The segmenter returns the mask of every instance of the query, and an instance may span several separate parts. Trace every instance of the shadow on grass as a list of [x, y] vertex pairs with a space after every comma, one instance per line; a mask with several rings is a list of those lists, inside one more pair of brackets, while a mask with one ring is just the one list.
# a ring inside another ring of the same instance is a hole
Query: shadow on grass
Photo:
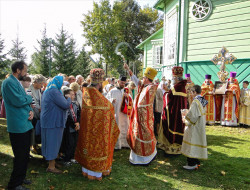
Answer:
[[249, 142], [249, 141], [233, 137], [224, 136], [208, 135], [207, 134], [207, 139], [209, 139], [208, 142], [208, 146], [219, 146], [232, 149], [237, 149], [234, 147], [226, 145], [228, 144], [235, 144], [233, 143], [239, 144], [243, 144], [247, 142]]
[[9, 134], [7, 132], [7, 127], [5, 126], [0, 125], [0, 144], [7, 145], [11, 144], [10, 143], [9, 138]]
[[[237, 154], [237, 148], [229, 146], [231, 144], [241, 144], [241, 148], [245, 144], [249, 144], [248, 141], [234, 137], [210, 135], [207, 135], [208, 143], [209, 160], [203, 161], [201, 167], [196, 171], [188, 171], [183, 169], [182, 166], [186, 164], [186, 157], [181, 155], [177, 156], [172, 156], [166, 157], [163, 151], [159, 149], [156, 159], [148, 166], [135, 166], [130, 164], [128, 160], [130, 152], [130, 149], [124, 149], [114, 152], [114, 161], [112, 167], [112, 172], [110, 176], [104, 177], [102, 181], [91, 181], [85, 178], [81, 174], [81, 166], [77, 164], [69, 167], [62, 167], [63, 171], [67, 170], [69, 172], [59, 175], [46, 173], [47, 162], [42, 159], [42, 157], [36, 157], [30, 160], [27, 175], [27, 177], [34, 182], [30, 187], [32, 189], [50, 189], [55, 188], [55, 190], [60, 189], [147, 189], [205, 189], [209, 188], [232, 189], [249, 189], [249, 169], [250, 158], [243, 158], [243, 156]], [[5, 163], [8, 165], [4, 167], [1, 166], [0, 177], [0, 187], [2, 185], [6, 186], [12, 169], [12, 156], [1, 150], [0, 151], [0, 163]], [[6, 127], [0, 127], [0, 144], [9, 145], [8, 133], [6, 131]], [[227, 151], [231, 150], [235, 152], [229, 155], [236, 155], [235, 157], [227, 155]], [[39, 173], [36, 174], [31, 174], [32, 169], [33, 170]], [[220, 147], [224, 147], [224, 152], [220, 151]], [[7, 150], [12, 151], [10, 145]], [[221, 171], [225, 171], [225, 175], [222, 175]]]
[[[195, 185], [194, 188], [198, 186], [212, 188], [235, 189], [250, 189], [250, 181], [249, 177], [250, 165], [250, 159], [247, 152], [245, 154], [241, 147], [245, 146], [246, 151], [249, 151], [249, 142], [250, 141], [234, 137], [210, 135], [207, 135], [208, 143], [208, 152], [209, 156], [207, 161], [202, 161], [201, 167], [196, 171], [189, 171], [182, 169], [182, 165], [186, 165], [186, 157], [182, 156], [166, 156], [162, 150], [158, 150], [157, 159], [152, 163], [153, 169], [157, 169], [157, 175], [163, 175], [167, 176], [167, 179], [175, 179], [187, 183]], [[180, 184], [178, 188], [183, 186]], [[165, 168], [163, 170], [159, 168]], [[149, 171], [152, 172], [153, 170]]]

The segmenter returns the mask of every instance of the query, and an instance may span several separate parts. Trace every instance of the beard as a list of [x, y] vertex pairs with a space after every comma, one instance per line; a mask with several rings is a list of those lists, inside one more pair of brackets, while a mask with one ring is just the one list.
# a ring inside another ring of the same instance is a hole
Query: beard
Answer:
[[102, 93], [103, 93], [103, 90], [102, 83], [99, 88], [99, 92]]
[[122, 89], [124, 88], [124, 85], [119, 85], [119, 88]]
[[18, 74], [18, 79], [19, 81], [23, 80], [25, 76], [23, 76], [20, 74]]

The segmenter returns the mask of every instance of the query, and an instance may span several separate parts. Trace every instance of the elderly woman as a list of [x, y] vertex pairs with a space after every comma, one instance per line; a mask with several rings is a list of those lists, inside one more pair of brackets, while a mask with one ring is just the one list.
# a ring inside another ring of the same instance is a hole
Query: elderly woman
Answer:
[[65, 99], [60, 89], [61, 89], [63, 82], [63, 76], [56, 76], [48, 85], [42, 97], [41, 118], [41, 122], [42, 150], [42, 154], [45, 158], [45, 159], [49, 161], [49, 165], [46, 171], [58, 174], [63, 172], [54, 166], [56, 165], [55, 160], [57, 158], [61, 144], [64, 129], [66, 120], [66, 110], [69, 109], [71, 102], [70, 98]]
[[[38, 145], [36, 144], [40, 144], [40, 130], [38, 133], [38, 130], [36, 128], [36, 124], [40, 122], [41, 103], [41, 96], [42, 98], [41, 91], [41, 87], [42, 89], [44, 82], [45, 84], [45, 78], [44, 76], [40, 74], [36, 74], [32, 79], [32, 83], [29, 87], [27, 91], [27, 93], [33, 97], [35, 105], [33, 108], [34, 116], [32, 122], [34, 128], [32, 131], [31, 144], [33, 147], [32, 151], [35, 153], [38, 153], [39, 149]], [[35, 132], [36, 130], [36, 134]]]
[[82, 90], [81, 92], [80, 87], [78, 83], [76, 82], [74, 82], [70, 84], [70, 89], [73, 90], [74, 94], [75, 92], [75, 100], [71, 100], [74, 101], [76, 101], [74, 102], [78, 105], [76, 106], [80, 106], [81, 109], [82, 107]]

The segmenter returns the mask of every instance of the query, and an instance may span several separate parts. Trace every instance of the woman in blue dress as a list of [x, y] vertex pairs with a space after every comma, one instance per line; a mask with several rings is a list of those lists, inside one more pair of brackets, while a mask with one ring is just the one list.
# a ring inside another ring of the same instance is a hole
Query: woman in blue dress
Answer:
[[66, 117], [66, 110], [70, 107], [71, 99], [69, 98], [65, 99], [60, 89], [61, 89], [63, 82], [63, 76], [56, 76], [47, 86], [46, 90], [43, 94], [41, 104], [41, 126], [42, 148], [42, 154], [49, 163], [49, 165], [46, 171], [53, 173], [61, 173], [63, 172], [55, 167], [55, 159], [57, 158], [61, 144], [62, 140], [63, 132], [65, 127]]

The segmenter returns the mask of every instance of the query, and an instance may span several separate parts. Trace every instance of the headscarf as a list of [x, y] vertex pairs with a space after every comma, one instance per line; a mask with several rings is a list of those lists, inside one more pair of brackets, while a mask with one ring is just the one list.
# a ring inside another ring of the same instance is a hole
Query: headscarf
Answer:
[[162, 80], [159, 85], [158, 88], [162, 90], [163, 95], [164, 95], [166, 91], [164, 90], [163, 85], [168, 83], [166, 83], [166, 82]]
[[58, 89], [62, 94], [61, 88], [63, 84], [63, 76], [56, 76], [52, 79], [51, 83], [50, 81], [46, 88], [45, 92], [50, 89], [54, 89], [52, 88]]
[[208, 103], [208, 102], [203, 96], [199, 95], [198, 95], [193, 99], [195, 99], [199, 100], [203, 107], [205, 107]]

